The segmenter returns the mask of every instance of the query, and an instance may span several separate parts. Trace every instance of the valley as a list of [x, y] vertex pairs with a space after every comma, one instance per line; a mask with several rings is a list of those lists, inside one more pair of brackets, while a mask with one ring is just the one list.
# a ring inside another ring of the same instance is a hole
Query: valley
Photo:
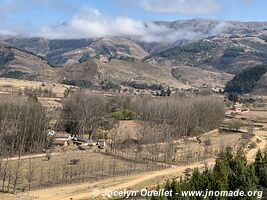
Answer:
[[[139, 35], [91, 37], [85, 38], [0, 37], [0, 199], [7, 200], [19, 199], [64, 200], [108, 199], [102, 195], [105, 191], [132, 190], [168, 188], [171, 181], [176, 188], [207, 187], [217, 187], [229, 189], [249, 188], [246, 184], [251, 183], [254, 188], [264, 191], [266, 197], [267, 116], [267, 23], [211, 20], [199, 18], [190, 20], [142, 22], [146, 31]], [[157, 34], [147, 38], [147, 31], [152, 28]], [[197, 185], [202, 178], [211, 185]], [[54, 29], [64, 29], [69, 23], [63, 23]], [[166, 32], [166, 41], [159, 40]], [[235, 179], [241, 183], [236, 184]]]

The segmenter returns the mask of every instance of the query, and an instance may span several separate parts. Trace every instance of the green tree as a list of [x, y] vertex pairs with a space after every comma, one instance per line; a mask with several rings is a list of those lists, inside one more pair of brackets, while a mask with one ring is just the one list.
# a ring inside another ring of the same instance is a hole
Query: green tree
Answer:
[[171, 91], [169, 87], [166, 92], [167, 96], [170, 96], [172, 92]]
[[239, 98], [238, 99], [238, 94], [233, 92], [230, 92], [228, 95], [228, 100], [234, 102], [234, 103], [237, 102]]
[[160, 96], [165, 97], [166, 95], [166, 91], [163, 89], [162, 88], [160, 95]]

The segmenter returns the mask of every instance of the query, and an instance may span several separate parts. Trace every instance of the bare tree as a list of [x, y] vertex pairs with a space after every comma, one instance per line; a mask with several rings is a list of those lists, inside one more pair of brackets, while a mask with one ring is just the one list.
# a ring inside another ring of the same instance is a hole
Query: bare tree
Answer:
[[103, 118], [105, 106], [105, 99], [103, 96], [94, 94], [87, 94], [82, 91], [78, 91], [72, 95], [67, 99], [63, 102], [63, 106], [62, 115], [63, 122], [67, 131], [74, 133], [78, 133], [82, 138], [86, 132], [91, 136], [100, 123]]
[[16, 188], [17, 190], [18, 185], [20, 185], [23, 179], [23, 171], [22, 160], [18, 159], [15, 163], [14, 170], [13, 168], [12, 175], [12, 181], [13, 191], [14, 195], [16, 192]]
[[32, 185], [33, 180], [34, 182], [35, 175], [36, 167], [31, 158], [28, 161], [27, 172], [26, 170], [25, 178], [27, 181], [28, 185], [28, 189], [30, 192]]

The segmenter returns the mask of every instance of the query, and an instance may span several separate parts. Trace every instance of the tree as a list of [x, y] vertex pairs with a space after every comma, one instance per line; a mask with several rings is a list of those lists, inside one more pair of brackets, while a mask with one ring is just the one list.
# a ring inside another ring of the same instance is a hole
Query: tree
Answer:
[[165, 97], [166, 95], [166, 91], [163, 89], [162, 88], [160, 95], [160, 96]]
[[170, 96], [172, 92], [171, 91], [169, 87], [166, 92], [167, 96]]
[[30, 157], [28, 164], [27, 170], [26, 172], [25, 179], [27, 180], [28, 184], [28, 189], [29, 191], [31, 190], [33, 179], [34, 181], [36, 167], [34, 163], [33, 163], [31, 158]]
[[78, 91], [72, 95], [63, 102], [63, 107], [61, 115], [63, 120], [62, 122], [63, 126], [66, 130], [72, 134], [77, 134], [82, 137], [84, 137], [84, 134], [87, 133], [91, 135], [94, 131], [100, 124], [103, 120], [105, 113], [106, 102], [105, 98], [101, 95], [91, 94], [87, 94], [82, 91]]
[[19, 154], [26, 152], [31, 152], [41, 148], [46, 148], [47, 142], [46, 125], [47, 127], [47, 118], [45, 109], [40, 104], [33, 101], [23, 101], [19, 100], [12, 98], [14, 99], [7, 99], [0, 103], [0, 128], [0, 150], [4, 149], [11, 153], [9, 155]]
[[238, 101], [239, 100], [238, 95], [237, 93], [230, 92], [228, 95], [228, 100], [234, 102], [234, 103]]
[[[203, 171], [205, 172], [201, 173], [196, 169], [194, 171], [191, 178], [182, 179], [182, 178], [178, 181], [174, 180], [170, 183], [171, 182], [167, 182], [164, 186], [165, 190], [178, 192], [179, 194], [167, 199], [185, 199], [181, 195], [181, 191], [234, 191], [238, 190], [240, 191], [244, 191], [245, 195], [249, 191], [257, 191], [261, 187], [267, 187], [263, 184], [267, 182], [259, 182], [255, 172], [257, 167], [260, 172], [265, 166], [266, 168], [266, 164], [263, 160], [266, 158], [258, 151], [257, 157], [254, 163], [248, 164], [243, 152], [239, 150], [235, 153], [230, 149], [228, 148], [220, 154], [216, 161], [215, 165], [213, 170]], [[247, 199], [247, 200], [260, 198], [258, 196], [242, 197], [230, 197], [222, 196], [218, 197], [212, 196], [208, 199], [218, 199], [222, 200], [231, 199]], [[195, 196], [187, 199], [203, 199]], [[154, 197], [151, 199], [157, 200], [161, 199], [161, 197]], [[266, 173], [264, 177], [266, 180]], [[158, 186], [158, 191], [160, 188]]]

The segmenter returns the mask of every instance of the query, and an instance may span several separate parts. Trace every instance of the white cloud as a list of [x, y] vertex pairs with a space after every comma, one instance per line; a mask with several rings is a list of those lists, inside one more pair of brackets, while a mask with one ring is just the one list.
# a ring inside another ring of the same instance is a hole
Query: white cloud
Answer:
[[204, 15], [212, 13], [218, 11], [222, 9], [222, 5], [220, 4], [219, 0], [140, 0], [140, 4], [143, 9], [149, 11], [167, 13], [177, 13], [191, 15]]
[[[211, 28], [208, 23], [203, 25], [204, 29], [206, 24], [208, 32], [202, 33], [205, 31], [199, 31], [197, 26], [193, 24], [186, 27], [188, 28], [180, 28], [180, 25], [176, 29], [162, 25], [159, 25], [152, 22], [146, 22], [139, 20], [134, 20], [130, 18], [126, 17], [109, 17], [104, 15], [98, 10], [91, 8], [85, 7], [69, 21], [61, 25], [54, 27], [49, 27], [47, 26], [43, 27], [38, 31], [29, 36], [35, 36], [48, 38], [53, 39], [64, 39], [87, 38], [109, 37], [118, 36], [122, 36], [133, 37], [147, 42], [151, 42], [174, 41], [184, 39], [191, 40], [198, 39], [203, 37], [208, 36], [221, 32], [227, 25], [223, 23], [216, 24]], [[200, 29], [203, 26], [200, 23]]]
[[5, 29], [1, 27], [0, 28], [0, 36], [5, 37], [14, 37], [19, 35], [19, 33], [15, 31], [7, 29]]

